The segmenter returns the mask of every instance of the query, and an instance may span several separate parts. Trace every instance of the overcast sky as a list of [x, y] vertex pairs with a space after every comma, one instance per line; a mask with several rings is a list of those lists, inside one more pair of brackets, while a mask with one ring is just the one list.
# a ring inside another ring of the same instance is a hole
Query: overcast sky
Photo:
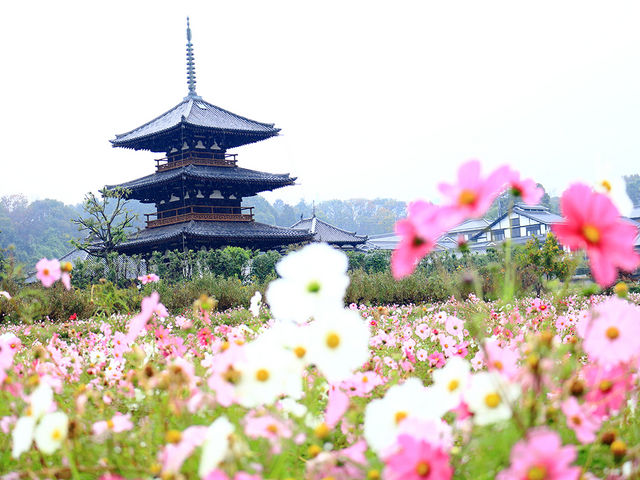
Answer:
[[1, 77], [0, 100], [1, 143], [0, 196], [20, 192], [31, 198], [55, 198], [68, 203], [80, 202], [85, 192], [151, 174], [159, 154], [111, 148], [109, 140], [146, 122], [176, 105], [187, 93], [185, 65], [185, 17], [190, 15], [196, 63], [197, 91], [206, 101], [255, 120], [274, 123], [282, 129], [281, 136], [234, 150], [241, 166], [297, 176], [299, 185], [278, 190], [267, 197], [286, 201], [389, 197], [408, 201], [419, 197], [435, 200], [437, 182], [452, 180], [459, 163], [477, 157], [489, 168], [508, 162], [558, 195], [573, 179], [592, 179], [600, 170], [621, 174], [640, 173], [640, 2], [500, 1], [264, 1], [48, 1], [3, 2], [0, 7]]

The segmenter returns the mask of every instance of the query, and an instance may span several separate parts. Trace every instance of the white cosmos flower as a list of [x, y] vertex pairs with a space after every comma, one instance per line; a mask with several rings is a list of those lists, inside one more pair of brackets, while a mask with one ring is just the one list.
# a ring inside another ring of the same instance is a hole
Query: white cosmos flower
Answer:
[[35, 429], [34, 436], [36, 444], [39, 450], [46, 454], [51, 454], [61, 447], [62, 442], [66, 439], [68, 431], [68, 416], [64, 413], [59, 411], [47, 414], [43, 417]]
[[325, 312], [320, 315], [307, 327], [309, 331], [309, 344], [308, 361], [316, 365], [329, 382], [335, 383], [350, 377], [356, 369], [360, 368], [369, 358], [369, 345], [370, 331], [368, 325], [357, 312], [343, 309], [337, 309], [331, 312]]
[[267, 290], [266, 295], [274, 317], [280, 320], [302, 323], [326, 310], [334, 310], [342, 307], [343, 300], [349, 281], [347, 274], [348, 260], [345, 254], [323, 243], [314, 243], [284, 257], [275, 267], [281, 278], [271, 282]]
[[494, 372], [480, 372], [471, 376], [469, 386], [463, 395], [464, 399], [467, 404], [469, 409], [474, 415], [474, 423], [481, 426], [490, 424], [509, 419], [512, 415], [510, 404], [519, 397], [520, 391], [517, 385], [508, 383], [498, 374]]
[[257, 290], [254, 295], [252, 297], [250, 301], [250, 305], [249, 309], [253, 316], [256, 317], [259, 315], [262, 297], [261, 293]]
[[447, 410], [446, 402], [440, 391], [431, 387], [425, 388], [418, 378], [410, 378], [405, 383], [391, 387], [382, 399], [372, 400], [365, 409], [364, 428], [364, 436], [368, 444], [375, 452], [379, 454], [395, 444], [402, 422], [408, 421], [412, 418], [424, 420], [438, 420]]
[[470, 366], [467, 361], [457, 356], [454, 356], [449, 358], [446, 364], [443, 368], [433, 371], [434, 387], [440, 390], [447, 403], [449, 409], [455, 408], [459, 405], [462, 398], [462, 392], [466, 389], [470, 376]]
[[234, 431], [234, 427], [225, 416], [221, 416], [212, 423], [209, 427], [206, 434], [206, 438], [202, 446], [202, 453], [199, 468], [199, 474], [201, 478], [205, 477], [211, 472], [217, 468], [219, 464], [223, 461], [229, 450], [230, 443], [229, 438]]
[[302, 389], [302, 381], [299, 369], [293, 368], [290, 355], [279, 345], [264, 338], [259, 338], [243, 347], [245, 357], [234, 364], [234, 369], [239, 372], [238, 382], [235, 386], [235, 395], [239, 403], [246, 407], [252, 407], [271, 404], [282, 394], [288, 394], [299, 397]]
[[32, 393], [30, 397], [30, 405], [27, 411], [27, 415], [34, 418], [36, 421], [51, 409], [53, 402], [53, 390], [47, 383], [41, 383]]
[[19, 458], [21, 454], [29, 450], [33, 440], [33, 435], [36, 423], [36, 418], [29, 416], [19, 417], [12, 432], [12, 444], [13, 442], [12, 454], [13, 458]]

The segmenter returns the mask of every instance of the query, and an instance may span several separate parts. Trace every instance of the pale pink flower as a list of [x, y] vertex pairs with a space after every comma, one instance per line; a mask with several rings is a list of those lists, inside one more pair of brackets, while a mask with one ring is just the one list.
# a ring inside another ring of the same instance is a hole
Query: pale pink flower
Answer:
[[115, 433], [119, 433], [133, 429], [133, 424], [131, 421], [131, 414], [124, 415], [117, 411], [113, 418], [107, 421], [99, 421], [94, 423], [92, 427], [92, 431], [95, 436], [99, 436], [108, 431]]
[[129, 324], [129, 330], [127, 334], [127, 342], [130, 344], [138, 337], [148, 322], [154, 314], [160, 317], [164, 317], [169, 316], [165, 306], [159, 302], [159, 295], [157, 292], [153, 292], [150, 296], [143, 299], [141, 305], [141, 311], [139, 314], [132, 318]]
[[57, 281], [61, 278], [61, 269], [59, 261], [57, 259], [49, 260], [43, 257], [36, 265], [37, 272], [36, 276], [38, 280], [40, 280], [43, 286], [49, 288]]
[[581, 443], [585, 444], [593, 442], [596, 438], [596, 433], [599, 429], [601, 425], [601, 420], [594, 413], [594, 409], [586, 405], [580, 405], [575, 397], [570, 397], [563, 402], [561, 407], [562, 411], [566, 417], [568, 426], [574, 430], [577, 438]]
[[384, 478], [388, 480], [421, 480], [430, 479], [446, 480], [452, 478], [453, 471], [449, 463], [449, 456], [440, 448], [435, 447], [427, 442], [415, 438], [406, 434], [402, 434], [398, 436], [397, 443], [398, 447], [396, 451], [384, 459], [386, 464]]
[[61, 273], [61, 277], [60, 279], [66, 290], [70, 290], [71, 288], [71, 277], [69, 273], [67, 272], [63, 272]]
[[210, 427], [197, 425], [189, 427], [183, 431], [179, 442], [174, 444], [168, 444], [157, 454], [162, 467], [163, 474], [174, 474], [179, 472], [184, 462], [193, 452], [197, 447], [202, 445], [205, 441], [207, 432]]
[[348, 409], [350, 400], [348, 395], [342, 390], [334, 385], [330, 385], [329, 389], [327, 405], [325, 415], [325, 423], [331, 428], [335, 427], [339, 422]]
[[0, 296], [4, 297], [8, 300], [11, 300], [12, 297], [11, 296], [8, 292], [4, 291], [0, 291]]
[[577, 183], [571, 186], [563, 194], [561, 200], [561, 208], [565, 222], [552, 224], [552, 229], [562, 244], [572, 249], [585, 249], [589, 257], [592, 273], [597, 283], [604, 287], [611, 285], [616, 279], [618, 268], [625, 271], [633, 271], [640, 263], [640, 257], [634, 250], [635, 241], [638, 231], [635, 226], [620, 218], [619, 212], [607, 195], [595, 192], [586, 185]]
[[549, 480], [576, 480], [580, 477], [581, 468], [571, 465], [577, 457], [577, 450], [573, 445], [563, 446], [560, 436], [555, 432], [542, 427], [528, 431], [526, 438], [513, 445], [510, 456], [511, 464], [509, 468], [500, 472], [496, 478], [502, 480], [542, 479]]
[[583, 347], [588, 354], [590, 358], [605, 366], [629, 361], [640, 354], [640, 307], [616, 297], [611, 297], [602, 303], [594, 307], [591, 322], [581, 326], [581, 332], [584, 338]]
[[160, 279], [158, 275], [151, 273], [150, 274], [139, 276], [138, 279], [144, 285], [145, 285], [149, 283], [155, 283], [159, 281]]
[[469, 218], [477, 218], [483, 216], [489, 208], [494, 200], [504, 188], [509, 178], [510, 170], [508, 166], [502, 166], [495, 170], [485, 178], [481, 178], [481, 163], [477, 160], [470, 160], [459, 167], [458, 174], [458, 180], [457, 184], [440, 183], [438, 188], [446, 199], [444, 206], [449, 217], [453, 219], [454, 223], [459, 223]]

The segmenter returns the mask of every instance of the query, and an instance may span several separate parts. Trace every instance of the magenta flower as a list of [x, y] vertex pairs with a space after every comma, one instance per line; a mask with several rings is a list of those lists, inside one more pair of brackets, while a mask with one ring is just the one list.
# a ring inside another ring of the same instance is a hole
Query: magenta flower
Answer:
[[398, 221], [395, 225], [395, 232], [402, 237], [397, 247], [392, 254], [391, 263], [392, 272], [395, 278], [398, 279], [411, 274], [420, 260], [434, 248], [437, 240], [452, 224], [446, 220], [443, 214], [443, 210], [432, 204], [424, 201], [416, 201], [408, 205], [408, 218]]
[[477, 218], [483, 216], [489, 208], [494, 199], [501, 193], [510, 177], [510, 170], [508, 166], [502, 166], [495, 170], [485, 178], [481, 178], [481, 163], [477, 160], [470, 160], [459, 167], [458, 174], [458, 184], [452, 184], [441, 183], [438, 188], [446, 198], [445, 209], [455, 225], [469, 218]]
[[570, 465], [577, 458], [577, 451], [573, 445], [563, 446], [558, 433], [544, 428], [532, 429], [527, 433], [527, 437], [514, 445], [510, 454], [511, 464], [509, 468], [500, 472], [497, 476], [497, 480], [520, 480], [524, 479], [557, 480], [578, 480], [581, 471], [579, 467]]
[[452, 478], [453, 471], [449, 463], [449, 456], [440, 448], [433, 447], [430, 443], [415, 438], [406, 434], [400, 434], [397, 439], [398, 449], [392, 454], [386, 457], [385, 478], [389, 480], [446, 480]]
[[43, 286], [49, 288], [57, 281], [61, 278], [61, 269], [59, 261], [57, 259], [49, 260], [43, 257], [36, 265], [37, 272], [36, 276], [38, 280], [40, 280]]
[[584, 338], [583, 345], [584, 350], [588, 353], [589, 357], [604, 366], [627, 362], [640, 354], [640, 307], [616, 297], [611, 297], [604, 302], [594, 307], [591, 319], [580, 332]]
[[552, 229], [562, 244], [572, 249], [585, 249], [589, 257], [591, 268], [595, 281], [603, 287], [607, 287], [615, 281], [618, 268], [625, 271], [633, 271], [640, 263], [640, 257], [634, 250], [635, 239], [638, 234], [636, 227], [620, 218], [619, 212], [607, 195], [595, 192], [585, 184], [574, 184], [563, 193], [561, 200], [561, 208], [565, 222], [553, 224]]
[[537, 186], [536, 182], [531, 179], [520, 179], [520, 173], [514, 170], [510, 170], [509, 175], [509, 182], [511, 189], [513, 195], [522, 199], [526, 204], [533, 205], [537, 204], [545, 192]]

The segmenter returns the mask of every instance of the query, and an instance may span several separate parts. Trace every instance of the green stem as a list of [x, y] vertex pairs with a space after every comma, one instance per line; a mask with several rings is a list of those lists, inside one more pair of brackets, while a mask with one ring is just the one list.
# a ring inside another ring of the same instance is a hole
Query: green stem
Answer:
[[71, 471], [72, 479], [75, 480], [80, 480], [80, 475], [77, 467], [75, 461], [72, 450], [67, 442], [65, 442], [63, 449], [67, 457]]

